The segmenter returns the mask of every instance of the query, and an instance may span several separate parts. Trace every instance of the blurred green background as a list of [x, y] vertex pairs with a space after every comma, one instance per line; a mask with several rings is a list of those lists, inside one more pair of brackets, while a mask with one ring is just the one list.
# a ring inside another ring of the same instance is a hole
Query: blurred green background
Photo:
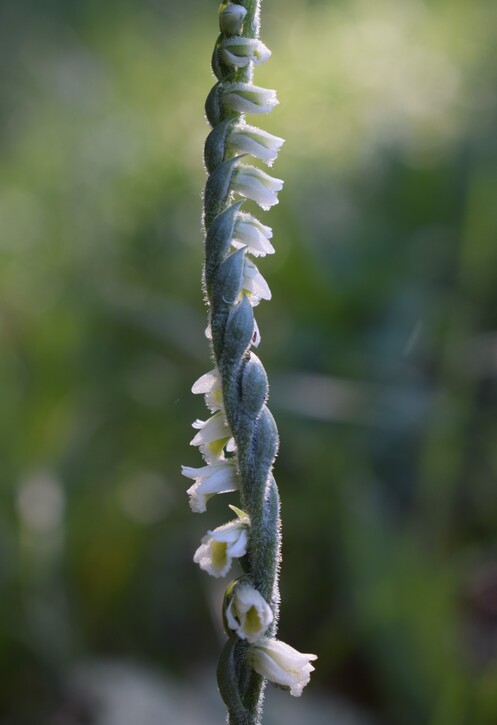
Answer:
[[[259, 218], [273, 227], [277, 254], [260, 262], [274, 297], [256, 311], [263, 339], [259, 351], [271, 381], [271, 405], [283, 439], [275, 471], [283, 501], [284, 545], [280, 638], [319, 656], [316, 672], [301, 700], [289, 703], [285, 723], [378, 723], [382, 725], [496, 725], [497, 721], [497, 196], [496, 5], [494, 0], [264, 0], [262, 36], [274, 55], [256, 74], [257, 84], [277, 89], [281, 104], [260, 126], [287, 139], [273, 174], [286, 180], [279, 206]], [[6, 0], [0, 8], [0, 232], [0, 725], [126, 724], [126, 710], [106, 720], [92, 686], [123, 672], [135, 683], [133, 666], [182, 692], [175, 716], [158, 707], [153, 724], [223, 722], [213, 674], [221, 642], [218, 607], [223, 585], [205, 576], [191, 561], [204, 531], [228, 520], [227, 497], [217, 497], [203, 516], [191, 515], [179, 464], [201, 465], [197, 450], [189, 447], [191, 421], [206, 414], [202, 401], [189, 393], [192, 382], [210, 368], [200, 278], [203, 251], [200, 224], [205, 97], [213, 82], [208, 63], [217, 30], [216, 2], [157, 0]], [[275, 724], [290, 698], [285, 695], [266, 722]], [[200, 718], [185, 711], [197, 696], [201, 701]], [[348, 715], [332, 714], [336, 702], [346, 703]], [[135, 685], [146, 709], [154, 698]]]

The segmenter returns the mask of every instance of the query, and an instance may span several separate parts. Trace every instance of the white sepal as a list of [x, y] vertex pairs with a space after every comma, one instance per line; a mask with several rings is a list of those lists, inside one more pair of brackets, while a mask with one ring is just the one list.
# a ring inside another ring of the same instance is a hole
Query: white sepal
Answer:
[[228, 142], [231, 153], [238, 154], [246, 153], [262, 160], [270, 167], [277, 157], [279, 151], [285, 140], [255, 127], [244, 124], [236, 124], [229, 135]]
[[221, 52], [223, 59], [226, 64], [241, 68], [246, 66], [251, 62], [258, 64], [265, 62], [271, 56], [271, 52], [263, 42], [257, 39], [236, 36], [223, 39], [221, 45]]
[[228, 83], [224, 86], [223, 95], [223, 104], [226, 110], [244, 113], [252, 113], [256, 114], [269, 113], [278, 103], [275, 90], [262, 88], [248, 83], [237, 82], [239, 83]]
[[209, 498], [216, 494], [234, 491], [238, 489], [238, 481], [235, 461], [230, 459], [224, 460], [198, 468], [182, 466], [182, 474], [187, 477], [194, 479], [195, 483], [189, 488], [187, 492], [190, 497], [190, 506], [193, 512], [202, 513], [206, 511], [206, 504]]
[[202, 543], [195, 553], [194, 560], [201, 568], [214, 577], [224, 577], [230, 569], [234, 558], [240, 558], [247, 553], [249, 523], [247, 519], [243, 520], [238, 519], [208, 532], [202, 539]]
[[240, 638], [252, 643], [256, 642], [262, 637], [273, 620], [273, 614], [271, 609], [260, 593], [254, 588], [248, 584], [241, 584], [235, 587], [233, 594], [225, 610], [226, 622], [229, 628], [235, 631]]
[[249, 166], [239, 166], [233, 175], [232, 180], [232, 190], [241, 195], [254, 201], [265, 210], [266, 210], [278, 203], [277, 193], [283, 188], [283, 180], [272, 177], [268, 174], [257, 167]]
[[302, 654], [287, 644], [278, 640], [264, 638], [254, 644], [250, 650], [250, 661], [255, 671], [265, 678], [284, 689], [289, 690], [291, 695], [300, 696], [304, 687], [308, 684], [311, 672], [315, 669], [309, 662], [316, 660], [318, 656], [311, 654]]

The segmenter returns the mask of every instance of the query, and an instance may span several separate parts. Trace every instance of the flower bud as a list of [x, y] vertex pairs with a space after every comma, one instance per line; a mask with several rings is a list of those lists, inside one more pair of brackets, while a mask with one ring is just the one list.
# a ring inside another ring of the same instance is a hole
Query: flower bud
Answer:
[[220, 5], [219, 14], [219, 23], [221, 32], [231, 36], [239, 33], [242, 27], [247, 11], [242, 5], [230, 3], [224, 3]]

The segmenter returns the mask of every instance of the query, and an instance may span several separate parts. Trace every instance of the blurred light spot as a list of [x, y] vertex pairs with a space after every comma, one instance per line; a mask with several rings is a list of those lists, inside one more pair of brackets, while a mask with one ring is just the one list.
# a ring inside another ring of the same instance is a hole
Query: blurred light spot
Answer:
[[65, 505], [65, 496], [60, 482], [50, 473], [43, 472], [30, 475], [21, 485], [18, 493], [17, 504], [20, 518], [25, 527], [37, 533], [48, 533], [60, 527], [64, 515]]
[[151, 472], [140, 472], [135, 476], [125, 481], [119, 493], [120, 504], [124, 513], [130, 518], [140, 524], [149, 525], [157, 522], [163, 518], [169, 506], [170, 494], [167, 484], [159, 475]]

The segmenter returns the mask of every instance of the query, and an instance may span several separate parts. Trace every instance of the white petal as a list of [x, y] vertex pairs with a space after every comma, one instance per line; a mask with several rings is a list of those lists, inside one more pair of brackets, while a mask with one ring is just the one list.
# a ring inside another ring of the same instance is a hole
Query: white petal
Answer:
[[272, 230], [269, 226], [265, 226], [250, 214], [239, 213], [234, 229], [232, 244], [238, 248], [243, 246], [247, 246], [249, 252], [256, 256], [263, 256], [274, 253], [275, 249], [269, 241], [272, 236]]
[[271, 291], [266, 281], [252, 261], [246, 257], [244, 261], [244, 273], [242, 285], [243, 290], [249, 293], [250, 301], [254, 306], [258, 304], [261, 299], [270, 300], [271, 298]]

